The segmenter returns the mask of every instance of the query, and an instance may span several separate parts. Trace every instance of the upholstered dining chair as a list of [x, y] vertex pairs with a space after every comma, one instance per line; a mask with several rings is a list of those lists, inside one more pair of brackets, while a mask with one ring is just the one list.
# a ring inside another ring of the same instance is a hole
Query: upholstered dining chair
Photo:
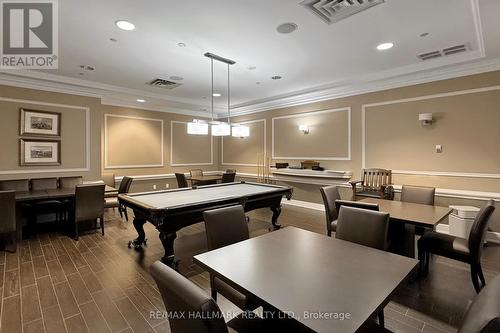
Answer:
[[322, 197], [325, 209], [326, 227], [328, 237], [331, 236], [332, 232], [336, 232], [338, 212], [335, 205], [335, 201], [341, 199], [337, 186], [328, 186], [320, 188], [320, 192]]
[[[17, 239], [22, 239], [22, 231], [23, 227], [30, 223], [34, 223], [34, 215], [33, 208], [32, 204], [28, 203], [21, 203], [16, 205]], [[16, 180], [8, 180], [0, 181], [0, 191], [11, 190], [18, 192], [28, 192], [30, 189], [30, 183], [29, 179], [20, 179]]]
[[184, 173], [175, 173], [176, 181], [177, 179], [178, 188], [186, 188], [188, 187], [188, 183], [186, 177]]
[[9, 252], [16, 252], [17, 246], [17, 237], [16, 233], [17, 229], [16, 214], [15, 190], [7, 190], [5, 191], [0, 191], [0, 235], [8, 235], [9, 243], [4, 245], [5, 250]]
[[[205, 224], [208, 248], [210, 250], [216, 249], [242, 241], [249, 239], [249, 232], [243, 207], [239, 205], [205, 211], [203, 213]], [[219, 293], [240, 308], [244, 310], [252, 310], [258, 307], [258, 304], [249, 297], [215, 276], [211, 274], [210, 276], [211, 294], [213, 299], [217, 300], [217, 293]]]
[[79, 185], [83, 183], [83, 177], [81, 176], [75, 176], [71, 177], [60, 177], [59, 180], [59, 188], [64, 189], [73, 189], [77, 186], [75, 185]]
[[486, 205], [481, 208], [473, 223], [468, 239], [457, 237], [447, 234], [439, 233], [434, 231], [425, 233], [418, 241], [418, 256], [421, 263], [421, 273], [427, 273], [429, 268], [430, 254], [434, 254], [443, 256], [470, 264], [471, 270], [471, 277], [474, 288], [478, 294], [482, 287], [486, 284], [481, 265], [481, 258], [483, 246], [490, 218], [495, 209], [495, 204], [494, 200], [489, 200]]
[[428, 205], [434, 205], [435, 191], [435, 187], [425, 187], [419, 186], [403, 185], [401, 192], [401, 202], [405, 202]]
[[75, 233], [75, 240], [78, 240], [79, 234], [79, 230], [78, 226], [81, 222], [88, 221], [95, 221], [97, 226], [97, 220], [99, 220], [100, 226], [102, 231], [102, 235], [104, 235], [104, 200], [105, 184], [87, 184], [85, 185], [77, 185], [75, 192], [75, 207], [74, 211]]
[[246, 311], [230, 320], [226, 323], [220, 309], [215, 300], [208, 295], [200, 288], [184, 276], [159, 261], [157, 261], [151, 265], [150, 270], [151, 274], [157, 285], [164, 303], [167, 312], [173, 314], [177, 314], [177, 316], [172, 316], [168, 319], [171, 333], [190, 333], [194, 332], [198, 333], [261, 332], [300, 332], [299, 326], [295, 324], [293, 320], [262, 319], [252, 312]]
[[190, 170], [189, 170], [191, 177], [196, 176], [203, 176], [203, 170], [201, 169], [192, 169]]
[[235, 169], [226, 169], [226, 171], [224, 172], [229, 173], [235, 173], [238, 171]]
[[[117, 208], [121, 218], [122, 218], [124, 214], [127, 222], [128, 221], [128, 217], [127, 208], [121, 205], [119, 202], [117, 197], [108, 197], [106, 198], [105, 199], [104, 208]], [[133, 178], [125, 176], [121, 179], [120, 185], [118, 190], [118, 194], [125, 194], [129, 192], [133, 179]]]
[[16, 180], [8, 180], [0, 181], [0, 190], [12, 190], [20, 192], [27, 192], [30, 190], [30, 186], [29, 179], [20, 179]]
[[222, 174], [222, 178], [221, 182], [223, 183], [227, 183], [234, 182], [235, 180], [236, 173], [232, 172], [232, 173], [225, 172], [227, 173]]
[[[372, 210], [346, 206], [341, 206], [339, 210], [335, 237], [340, 239], [385, 251], [388, 247], [388, 243], [387, 239], [389, 223], [389, 214]], [[383, 308], [378, 314], [379, 323], [382, 328], [385, 324]]]
[[115, 181], [115, 174], [113, 173], [103, 173], [101, 177], [104, 184], [110, 186], [110, 187], [114, 187], [116, 186]]
[[[36, 227], [36, 219], [39, 214], [56, 213], [56, 222], [60, 222], [63, 220], [64, 210], [64, 203], [59, 200], [52, 199], [48, 200], [38, 201], [32, 205], [34, 210], [33, 215], [35, 227]], [[30, 180], [31, 186], [31, 191], [55, 190], [58, 189], [58, 179], [54, 177], [49, 178], [36, 178]]]

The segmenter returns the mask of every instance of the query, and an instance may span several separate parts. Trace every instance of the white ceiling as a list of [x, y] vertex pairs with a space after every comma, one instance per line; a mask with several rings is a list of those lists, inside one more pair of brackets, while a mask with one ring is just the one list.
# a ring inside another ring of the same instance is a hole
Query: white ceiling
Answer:
[[[47, 83], [65, 82], [77, 90], [83, 87], [100, 89], [103, 102], [119, 105], [137, 105], [135, 98], [146, 98], [145, 108], [196, 112], [209, 107], [210, 83], [209, 60], [202, 55], [206, 52], [212, 52], [237, 61], [231, 68], [231, 96], [234, 110], [247, 111], [258, 105], [281, 106], [279, 102], [324, 91], [328, 91], [412, 75], [447, 69], [452, 65], [477, 66], [478, 62], [495, 61], [500, 57], [500, 0], [391, 0], [331, 25], [327, 24], [298, 4], [302, 0], [147, 0], [61, 0], [59, 4], [60, 17], [59, 70], [53, 71], [22, 73], [12, 71], [8, 74], [42, 78]], [[470, 52], [423, 62], [415, 56], [420, 53], [441, 49], [468, 42]], [[158, 77], [167, 79], [171, 76], [183, 76], [182, 87], [168, 90], [146, 86], [146, 82]], [[224, 95], [215, 101], [222, 109], [225, 105], [225, 66], [216, 65], [216, 90]], [[287, 35], [276, 33], [276, 27], [283, 22], [295, 22], [299, 27], [297, 31]], [[113, 24], [117, 19], [127, 19], [137, 26], [135, 31], [122, 31]], [[384, 41], [395, 42], [395, 48], [384, 52], [377, 51], [375, 46]], [[81, 64], [96, 66], [96, 70], [79, 76]], [[276, 81], [270, 79], [274, 75], [281, 75], [284, 79]], [[426, 38], [418, 37], [423, 32], [430, 33]], [[176, 45], [181, 42], [188, 46], [182, 48]], [[111, 42], [109, 38], [116, 38], [118, 42]]]

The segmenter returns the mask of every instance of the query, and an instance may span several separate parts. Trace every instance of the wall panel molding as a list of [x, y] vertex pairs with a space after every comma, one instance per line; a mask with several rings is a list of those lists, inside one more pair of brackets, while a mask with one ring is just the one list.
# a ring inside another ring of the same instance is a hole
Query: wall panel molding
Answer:
[[[456, 91], [444, 93], [425, 95], [411, 98], [392, 100], [381, 102], [365, 104], [362, 105], [361, 126], [362, 124], [362, 168], [367, 168], [366, 153], [366, 142], [367, 138], [366, 127], [366, 113], [370, 107], [374, 107], [427, 100], [479, 93], [495, 91], [500, 90], [500, 85], [494, 86]], [[500, 179], [500, 174], [494, 173], [457, 172], [451, 171], [436, 171], [414, 170], [393, 170], [393, 174], [421, 175], [426, 176], [446, 176], [457, 177], [480, 178]]]
[[173, 160], [174, 139], [173, 132], [174, 124], [186, 124], [189, 122], [181, 121], [177, 121], [171, 120], [170, 129], [170, 166], [174, 167], [189, 166], [199, 166], [214, 165], [213, 137], [209, 134], [211, 139], [210, 142], [210, 147], [211, 151], [210, 156], [210, 162], [204, 162], [182, 163], [174, 163]]
[[[164, 128], [162, 119], [148, 118], [144, 117], [128, 116], [112, 114], [105, 114], [104, 117], [104, 169], [115, 169], [138, 168], [143, 168], [164, 167]], [[135, 164], [115, 165], [109, 165], [109, 150], [108, 145], [109, 143], [108, 118], [117, 118], [130, 119], [150, 121], [155, 122], [159, 122], [161, 125], [161, 164], [147, 164], [139, 165]]]
[[[351, 160], [352, 142], [351, 144], [352, 130], [351, 111], [351, 107], [343, 107], [345, 108], [340, 108], [324, 110], [301, 113], [289, 115], [274, 117], [272, 119], [272, 159], [285, 160], [305, 160], [310, 159], [323, 161], [344, 160]], [[336, 157], [328, 156], [311, 156], [307, 157], [299, 156], [277, 156], [275, 149], [275, 121], [281, 119], [296, 118], [312, 116], [330, 113], [334, 113], [336, 112], [347, 112], [348, 116], [347, 125], [348, 129], [347, 138], [347, 148], [348, 152], [347, 156]]]
[[0, 170], [0, 175], [19, 174], [46, 173], [58, 173], [81, 172], [86, 172], [90, 171], [91, 157], [91, 146], [90, 142], [91, 138], [90, 131], [90, 108], [81, 106], [54, 103], [31, 100], [0, 97], [0, 101], [19, 103], [29, 104], [69, 109], [85, 111], [85, 165], [80, 168], [68, 168], [32, 169], [6, 170]]
[[[267, 151], [267, 123], [266, 119], [259, 119], [255, 120], [241, 122], [236, 122], [243, 125], [247, 124], [251, 124], [261, 122], [263, 122], [264, 126], [263, 137], [263, 152], [264, 156], [266, 155]], [[224, 137], [222, 137], [221, 140], [221, 165], [240, 166], [244, 166], [257, 167], [258, 165], [259, 164], [245, 163], [236, 163], [228, 162], [224, 161]]]

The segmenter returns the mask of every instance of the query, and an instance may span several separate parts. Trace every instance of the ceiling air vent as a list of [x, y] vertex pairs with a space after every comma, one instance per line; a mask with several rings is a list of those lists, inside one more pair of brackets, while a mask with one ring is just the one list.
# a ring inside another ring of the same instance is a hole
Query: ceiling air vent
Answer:
[[458, 45], [451, 47], [446, 48], [442, 50], [438, 50], [430, 52], [423, 53], [417, 55], [418, 58], [424, 61], [444, 56], [454, 55], [455, 54], [468, 51], [468, 44], [460, 44], [462, 45]]
[[146, 83], [151, 86], [160, 88], [171, 89], [181, 86], [182, 84], [175, 82], [163, 79], [158, 78]]
[[385, 2], [385, 0], [304, 0], [299, 4], [310, 10], [314, 14], [320, 18], [325, 22], [329, 24], [335, 23], [343, 19], [367, 9], [371, 7]]

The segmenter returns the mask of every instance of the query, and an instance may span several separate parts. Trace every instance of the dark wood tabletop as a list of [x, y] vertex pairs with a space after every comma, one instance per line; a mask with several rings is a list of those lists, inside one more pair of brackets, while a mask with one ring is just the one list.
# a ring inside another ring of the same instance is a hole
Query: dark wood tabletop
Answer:
[[[70, 198], [75, 196], [75, 188], [62, 188], [60, 189], [52, 189], [32, 191], [16, 191], [15, 194], [16, 201], [22, 201], [45, 200], [66, 198]], [[105, 187], [105, 193], [113, 193], [119, 191], [115, 188], [107, 185]]]
[[[236, 285], [243, 291], [251, 294], [280, 311], [293, 313], [297, 320], [316, 332], [354, 332], [368, 319], [388, 303], [393, 292], [409, 275], [417, 265], [417, 260], [378, 250], [293, 227], [288, 227], [283, 229], [215, 250], [195, 256], [193, 261], [203, 268]], [[309, 318], [304, 314], [321, 314], [331, 317], [327, 319]], [[342, 313], [350, 315], [350, 319], [341, 320], [332, 318]]]
[[388, 200], [373, 198], [363, 198], [361, 202], [375, 203], [379, 205], [379, 210], [390, 214], [391, 219], [403, 221], [412, 224], [432, 228], [441, 222], [452, 212], [451, 208], [447, 207], [427, 205], [411, 203], [392, 200]]

